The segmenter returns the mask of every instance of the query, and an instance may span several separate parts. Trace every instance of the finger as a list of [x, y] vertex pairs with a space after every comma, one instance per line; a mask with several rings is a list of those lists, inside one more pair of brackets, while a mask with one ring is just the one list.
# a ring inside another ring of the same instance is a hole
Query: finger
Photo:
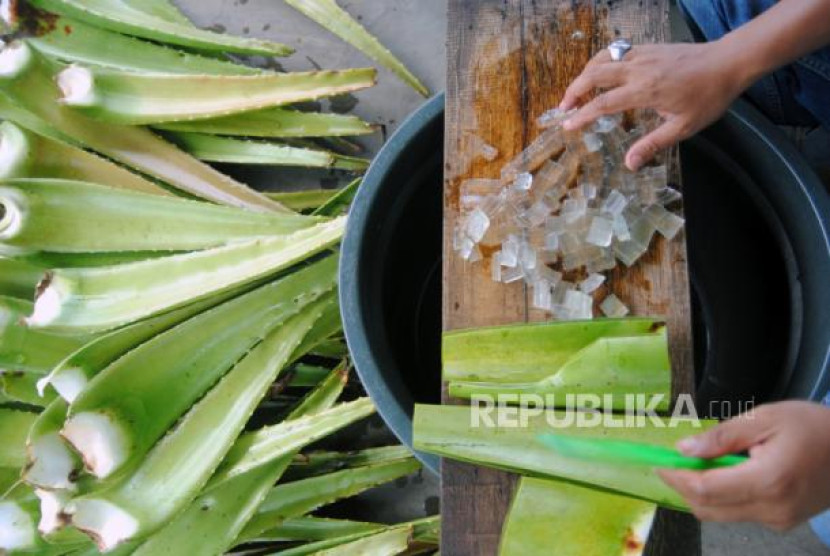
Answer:
[[[636, 142], [629, 150], [626, 156], [626, 165], [630, 170], [635, 171], [654, 158], [657, 153], [672, 146], [681, 140], [685, 138], [684, 131], [684, 126], [677, 120], [668, 120], [660, 126]], [[689, 455], [698, 455], [696, 454], [686, 454]]]
[[695, 516], [701, 521], [718, 522], [740, 522], [757, 521], [760, 514], [761, 516], [761, 509], [756, 505], [742, 505], [718, 507], [702, 507], [691, 504], [690, 508]]
[[563, 127], [568, 130], [574, 130], [579, 129], [592, 122], [601, 116], [608, 114], [618, 113], [633, 108], [641, 107], [638, 101], [640, 94], [636, 89], [628, 87], [620, 87], [600, 94], [587, 104], [581, 108], [572, 116], [563, 122]]
[[741, 505], [754, 503], [758, 498], [758, 485], [763, 484], [763, 473], [759, 465], [750, 462], [732, 467], [699, 472], [695, 471], [665, 470], [658, 470], [658, 474], [665, 482], [679, 493], [692, 505], [712, 507]]
[[627, 71], [625, 64], [610, 63], [586, 67], [586, 68], [570, 85], [566, 91], [560, 107], [565, 110], [569, 110], [580, 104], [580, 100], [588, 95], [597, 88], [611, 88], [619, 86], [624, 82]]
[[[770, 422], [766, 419], [754, 417], [749, 415], [743, 415], [721, 423], [699, 435], [681, 440], [676, 447], [683, 453], [689, 456], [709, 458], [745, 451], [765, 441], [771, 432]], [[681, 138], [675, 129], [665, 133], [665, 137], [658, 137], [654, 144], [662, 147], [667, 146]], [[648, 136], [630, 148], [626, 163], [631, 157], [638, 145], [650, 137]], [[652, 145], [648, 145], [643, 149], [643, 153], [654, 152], [658, 150]], [[668, 125], [668, 123], [660, 127], [657, 131]]]

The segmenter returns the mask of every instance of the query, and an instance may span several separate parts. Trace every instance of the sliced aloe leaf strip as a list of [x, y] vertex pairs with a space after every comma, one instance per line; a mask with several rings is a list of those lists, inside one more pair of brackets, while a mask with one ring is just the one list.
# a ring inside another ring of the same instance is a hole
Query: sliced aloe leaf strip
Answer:
[[169, 135], [172, 140], [187, 152], [199, 159], [210, 162], [264, 165], [327, 168], [357, 171], [365, 170], [369, 164], [369, 160], [346, 156], [324, 150], [301, 148], [283, 144], [232, 138], [200, 133], [177, 132]]
[[61, 102], [95, 118], [121, 124], [156, 124], [164, 122], [210, 118], [317, 99], [371, 87], [375, 84], [375, 70], [371, 68], [235, 76], [227, 75], [187, 75], [132, 73], [91, 66], [72, 65], [58, 74], [57, 81], [62, 93]]
[[306, 516], [285, 519], [280, 525], [261, 534], [256, 540], [257, 542], [268, 541], [272, 542], [289, 541], [302, 541], [309, 542], [340, 538], [353, 535], [377, 532], [385, 528], [383, 524]]
[[264, 193], [270, 198], [280, 203], [287, 208], [298, 212], [313, 210], [320, 206], [337, 193], [337, 190], [319, 189], [309, 190], [285, 192], [279, 191], [271, 191]]
[[91, 379], [121, 356], [169, 329], [204, 311], [221, 304], [247, 291], [253, 290], [255, 286], [245, 286], [227, 291], [220, 295], [212, 296], [177, 309], [135, 323], [104, 334], [87, 343], [55, 366], [51, 373], [38, 382], [38, 391], [43, 392], [48, 385], [52, 386], [59, 395], [69, 403], [73, 402]]
[[238, 208], [114, 188], [99, 184], [68, 180], [22, 178], [0, 181], [0, 206], [4, 211], [0, 224], [0, 249], [15, 255], [36, 252], [73, 252], [188, 251], [205, 249], [260, 237], [288, 234], [315, 225], [320, 219], [300, 215], [264, 212], [256, 213]]
[[26, 459], [25, 449], [27, 432], [38, 417], [36, 413], [14, 409], [0, 408], [0, 468], [15, 468], [19, 470], [25, 465]]
[[171, 21], [169, 16], [159, 17], [158, 12], [136, 8], [136, 3], [132, 0], [31, 0], [31, 4], [42, 9], [68, 17], [75, 18], [104, 29], [170, 44], [212, 51], [271, 56], [284, 56], [292, 53], [293, 49], [285, 45], [262, 40], [239, 38], [195, 28], [192, 24]]
[[353, 46], [372, 59], [389, 69], [423, 96], [429, 96], [429, 90], [407, 69], [405, 65], [354, 19], [333, 0], [285, 0], [288, 4]]
[[[671, 508], [688, 511], [688, 507], [680, 495], [662, 482], [652, 469], [635, 466], [625, 466], [599, 462], [588, 465], [581, 459], [562, 456], [541, 444], [536, 438], [539, 433], [551, 431], [559, 434], [583, 437], [629, 440], [670, 447], [684, 437], [693, 435], [714, 424], [714, 421], [698, 421], [700, 427], [695, 426], [695, 421], [678, 417], [673, 422], [667, 417], [660, 426], [645, 418], [634, 426], [625, 426], [624, 422], [617, 421], [617, 426], [580, 426], [573, 411], [569, 422], [564, 412], [546, 410], [536, 414], [525, 414], [527, 426], [518, 426], [518, 420], [498, 426], [496, 409], [490, 415], [493, 421], [487, 421], [486, 409], [466, 406], [437, 406], [416, 404], [414, 415], [414, 449], [457, 460], [541, 477], [565, 479], [614, 491], [652, 501]], [[556, 423], [555, 429], [550, 423]]]
[[311, 352], [313, 355], [328, 358], [337, 358], [345, 356], [348, 352], [346, 344], [343, 340], [338, 338], [339, 339], [328, 339], [318, 344]]
[[555, 542], [556, 554], [587, 556], [604, 556], [615, 555], [638, 556], [643, 553], [656, 510], [655, 504], [645, 501], [562, 482], [528, 477], [522, 477], [520, 481], [504, 527], [499, 554], [503, 556], [522, 556], [546, 553]]
[[300, 363], [291, 368], [289, 372], [289, 379], [286, 386], [293, 387], [312, 387], [316, 385], [328, 375], [329, 371], [328, 368]]
[[28, 301], [34, 299], [36, 287], [40, 280], [43, 276], [44, 270], [36, 265], [32, 264], [13, 258], [8, 258], [0, 256], [0, 297], [11, 297]]
[[412, 452], [405, 446], [400, 445], [376, 448], [371, 448], [350, 452], [312, 452], [299, 455], [294, 458], [290, 467], [286, 473], [286, 478], [293, 480], [312, 477], [345, 469], [411, 458]]
[[138, 172], [158, 179], [174, 188], [199, 198], [218, 203], [258, 210], [286, 210], [280, 205], [185, 153], [144, 128], [104, 123], [90, 118], [59, 102], [59, 89], [53, 78], [61, 66], [47, 59], [24, 42], [16, 41], [0, 49], [0, 90], [3, 94], [0, 104], [0, 115], [45, 136], [95, 151]]
[[199, 120], [168, 122], [154, 125], [158, 129], [172, 131], [202, 133], [221, 135], [266, 138], [330, 137], [365, 135], [376, 131], [376, 126], [368, 123], [355, 116], [327, 113], [305, 112], [284, 108], [270, 108], [243, 113]]
[[174, 3], [169, 0], [121, 0], [126, 4], [135, 9], [142, 12], [171, 22], [193, 27], [193, 23], [179, 9]]
[[57, 17], [49, 26], [49, 30], [28, 39], [31, 45], [48, 56], [64, 62], [91, 65], [134, 72], [185, 74], [252, 75], [264, 73], [259, 69], [223, 60], [197, 55], [96, 27], [71, 18]]
[[75, 336], [59, 335], [44, 331], [33, 329], [24, 325], [22, 320], [32, 311], [33, 305], [30, 301], [8, 297], [0, 297], [0, 368], [9, 371], [22, 371], [42, 374], [49, 371], [68, 355], [82, 346], [93, 337], [87, 335]]
[[[470, 398], [474, 396], [497, 396], [501, 394], [534, 395], [546, 396], [545, 403], [558, 407], [565, 407], [569, 395], [591, 394], [612, 395], [612, 409], [625, 409], [626, 395], [660, 396], [661, 401], [655, 409], [663, 411], [669, 408], [671, 389], [671, 371], [665, 327], [653, 334], [600, 338], [574, 354], [570, 359], [548, 376], [536, 382], [519, 383], [451, 381], [448, 389], [451, 396], [462, 398]], [[540, 366], [540, 373], [549, 371], [548, 367]], [[555, 344], [551, 344], [551, 349], [556, 349]], [[547, 346], [540, 348], [543, 352]]]
[[31, 327], [58, 330], [107, 330], [185, 305], [276, 273], [292, 266], [334, 245], [342, 236], [345, 220], [337, 219], [284, 236], [255, 240], [218, 248], [117, 266], [83, 269], [60, 269], [53, 271], [43, 285], [42, 291], [36, 301], [34, 313], [27, 321]]
[[444, 333], [442, 343], [442, 360], [443, 378], [447, 381], [459, 381], [513, 383], [534, 382], [548, 378], [563, 366], [581, 350], [601, 338], [638, 335], [658, 332], [665, 327], [662, 321], [650, 318], [627, 318], [623, 319], [598, 319], [591, 321], [567, 321], [512, 325], [453, 331]]
[[[328, 435], [360, 418], [361, 414], [340, 412], [339, 424], [325, 424], [325, 417], [344, 407], [329, 409], [342, 391], [343, 383], [340, 370], [334, 370], [329, 378], [310, 394], [305, 405], [291, 413], [284, 423], [276, 426], [286, 430], [290, 429], [294, 419], [313, 420], [317, 429], [304, 435], [288, 432], [283, 435], [283, 441], [277, 450], [273, 450], [268, 461], [246, 472], [224, 479], [216, 480], [216, 474], [201, 495], [194, 500], [184, 512], [180, 514], [168, 525], [151, 537], [135, 554], [140, 555], [196, 553], [203, 554], [221, 554], [231, 547], [235, 539], [250, 518], [256, 511], [262, 500], [290, 463], [290, 455], [299, 448], [291, 439], [296, 439], [304, 446], [320, 438]], [[234, 442], [233, 452], [246, 435]]]
[[367, 533], [357, 533], [342, 537], [328, 539], [272, 553], [281, 556], [305, 556], [309, 555], [346, 556], [357, 554], [370, 554], [374, 556], [393, 556], [406, 551], [412, 534], [412, 525], [398, 525]]
[[27, 456], [27, 464], [23, 474], [24, 479], [33, 486], [45, 489], [56, 490], [76, 490], [73, 478], [74, 473], [82, 468], [80, 458], [69, 447], [60, 436], [60, 432], [68, 412], [68, 405], [64, 400], [59, 398], [51, 402], [41, 414], [28, 432], [26, 444]]
[[399, 460], [336, 472], [325, 475], [278, 485], [271, 490], [264, 500], [257, 513], [246, 526], [236, 543], [245, 542], [274, 527], [287, 518], [300, 516], [340, 499], [352, 496], [371, 488], [417, 471], [421, 466], [413, 457], [406, 460]]
[[91, 536], [102, 551], [112, 549], [123, 542], [142, 537], [159, 529], [196, 497], [226, 453], [270, 385], [274, 381], [303, 336], [319, 316], [322, 306], [332, 301], [334, 296], [330, 295], [317, 301], [276, 329], [247, 355], [183, 416], [174, 429], [153, 448], [135, 471], [106, 489], [74, 499], [67, 508], [74, 525]]
[[335, 304], [329, 307], [304, 338], [292, 357], [291, 362], [292, 364], [305, 355], [312, 352], [315, 348], [335, 334], [342, 332], [342, 321], [340, 311], [339, 304]]
[[111, 266], [132, 263], [165, 257], [178, 253], [166, 251], [135, 251], [129, 252], [85, 253], [71, 253], [39, 252], [17, 256], [17, 259], [48, 269], [67, 268], [91, 268]]
[[331, 198], [311, 213], [318, 216], [327, 216], [334, 217], [346, 211], [351, 204], [362, 182], [362, 178], [357, 178], [338, 191], [336, 195]]
[[[333, 289], [336, 281], [336, 262], [329, 258], [202, 313], [158, 335], [120, 358], [96, 376], [73, 401], [62, 434], [83, 457], [88, 470], [97, 477], [106, 477], [124, 466], [128, 468], [143, 457], [155, 443], [212, 385], [258, 342], [302, 308]], [[114, 397], [112, 392], [129, 392], [129, 397]]]
[[0, 126], [0, 179], [21, 178], [52, 178], [83, 181], [105, 184], [116, 188], [166, 196], [173, 196], [166, 189], [101, 157], [74, 146], [39, 135], [10, 121], [5, 121]]

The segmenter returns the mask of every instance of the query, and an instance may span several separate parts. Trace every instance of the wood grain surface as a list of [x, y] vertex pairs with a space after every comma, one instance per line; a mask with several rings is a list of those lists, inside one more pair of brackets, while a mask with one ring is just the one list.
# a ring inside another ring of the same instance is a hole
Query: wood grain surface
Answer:
[[[447, 93], [445, 153], [443, 303], [443, 330], [548, 319], [544, 313], [530, 308], [529, 293], [521, 282], [506, 285], [491, 282], [488, 257], [492, 251], [483, 246], [484, 261], [471, 266], [452, 250], [452, 234], [459, 216], [459, 186], [466, 178], [498, 178], [501, 166], [530, 143], [540, 131], [534, 122], [542, 112], [557, 105], [567, 86], [592, 56], [617, 36], [629, 37], [637, 44], [669, 41], [669, 0], [449, 0]], [[660, 238], [653, 242], [649, 253], [630, 269], [621, 265], [595, 295], [600, 300], [611, 291], [624, 300], [635, 315], [662, 315], [668, 321], [673, 372], [673, 394], [692, 391], [694, 383], [689, 293], [685, 243], [682, 233], [670, 242]], [[497, 555], [501, 529], [516, 484], [511, 474], [445, 460], [442, 465], [442, 555]], [[700, 554], [700, 526], [694, 518], [674, 512], [660, 511], [646, 553], [653, 555], [691, 556]], [[477, 137], [496, 147], [501, 155], [491, 163], [475, 155]], [[675, 151], [667, 155], [670, 179], [679, 186], [679, 162]], [[457, 403], [444, 393], [444, 403]]]

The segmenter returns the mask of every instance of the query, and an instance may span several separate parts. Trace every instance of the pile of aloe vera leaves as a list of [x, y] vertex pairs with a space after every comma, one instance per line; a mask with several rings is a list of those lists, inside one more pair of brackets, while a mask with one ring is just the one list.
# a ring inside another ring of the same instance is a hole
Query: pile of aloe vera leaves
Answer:
[[[374, 131], [374, 126], [353, 116], [300, 111], [298, 103], [370, 87], [376, 82], [373, 68], [286, 73], [254, 68], [229, 55], [283, 56], [292, 53], [286, 45], [249, 38], [238, 38], [197, 28], [167, 0], [34, 0], [2, 4], [4, 40], [0, 53], [0, 521], [0, 554], [120, 554], [417, 554], [437, 551], [439, 517], [386, 524], [319, 517], [318, 509], [418, 471], [419, 465], [406, 448], [395, 445], [339, 452], [323, 450], [317, 442], [374, 413], [374, 406], [350, 376], [350, 365], [342, 334], [337, 294], [338, 245], [344, 230], [345, 213], [360, 179], [341, 190], [263, 194], [220, 172], [206, 162], [322, 167], [360, 173], [369, 161], [325, 148]], [[333, 0], [287, 1], [425, 93], [427, 89]]]
[[[630, 413], [631, 421], [594, 420], [590, 427], [576, 419], [569, 419], [565, 411], [587, 411], [588, 405], [580, 405], [578, 395], [607, 396], [613, 403], [591, 410], [614, 416], [627, 409], [625, 401], [637, 398], [664, 400], [653, 408], [665, 414], [670, 399], [671, 375], [665, 324], [650, 317], [522, 324], [445, 332], [443, 339], [443, 377], [452, 396], [473, 399], [472, 405], [416, 405], [414, 420], [414, 448], [446, 458], [518, 473], [521, 477], [503, 530], [499, 554], [506, 556], [553, 553], [559, 556], [635, 556], [643, 553], [657, 506], [688, 512], [688, 506], [678, 494], [662, 482], [651, 467], [606, 460], [587, 460], [553, 450], [539, 438], [549, 432], [577, 439], [590, 439], [598, 446], [607, 441], [638, 442], [671, 449], [681, 439], [713, 424], [709, 421], [675, 415], [656, 421]], [[499, 411], [498, 403], [515, 411]], [[490, 400], [492, 412], [481, 409]]]

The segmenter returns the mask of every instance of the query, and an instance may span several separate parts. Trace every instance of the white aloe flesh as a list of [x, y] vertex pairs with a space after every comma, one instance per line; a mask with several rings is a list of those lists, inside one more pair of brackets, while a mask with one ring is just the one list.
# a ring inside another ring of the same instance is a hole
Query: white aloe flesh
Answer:
[[83, 181], [110, 185], [117, 188], [165, 196], [172, 196], [170, 192], [157, 184], [103, 158], [71, 145], [42, 136], [10, 121], [0, 123], [0, 179], [4, 180], [14, 178], [52, 178]]
[[[252, 75], [261, 74], [262, 70], [224, 60], [202, 56], [106, 30], [67, 17], [56, 17], [50, 23], [46, 32], [36, 34], [28, 39], [31, 45], [50, 57], [64, 62], [85, 64], [127, 71], [186, 74]], [[108, 47], [101, 48], [102, 43]]]
[[170, 138], [187, 152], [203, 161], [226, 163], [327, 168], [354, 171], [363, 171], [369, 166], [369, 161], [361, 158], [342, 155], [324, 150], [299, 147], [284, 144], [233, 138], [197, 133], [178, 132], [170, 135]]
[[31, 0], [31, 4], [42, 9], [68, 17], [75, 18], [108, 30], [144, 38], [159, 42], [223, 53], [228, 52], [253, 55], [280, 56], [291, 54], [293, 50], [288, 46], [263, 40], [239, 38], [200, 29], [181, 21], [171, 21], [169, 17], [159, 17], [158, 14], [137, 8], [133, 0]]
[[69, 447], [61, 437], [60, 432], [68, 411], [68, 405], [63, 399], [56, 399], [38, 417], [37, 421], [29, 428], [26, 442], [27, 462], [23, 472], [23, 479], [31, 485], [42, 489], [71, 491], [76, 489], [74, 478], [81, 467], [80, 459]]
[[196, 497], [226, 453], [258, 404], [320, 312], [321, 307], [332, 300], [322, 298], [276, 329], [241, 360], [200, 400], [189, 410], [166, 436], [155, 445], [134, 471], [99, 492], [94, 491], [73, 500], [66, 509], [72, 517], [72, 523], [95, 540], [102, 551], [110, 550], [122, 543], [148, 534], [159, 529]]
[[0, 48], [0, 115], [41, 134], [79, 147], [91, 149], [138, 172], [158, 179], [174, 188], [196, 197], [220, 204], [242, 207], [257, 211], [285, 211], [284, 207], [185, 153], [144, 128], [106, 123], [92, 119], [59, 102], [60, 93], [53, 77], [61, 66], [48, 60], [25, 42], [16, 41]]
[[[99, 478], [107, 477], [123, 466], [137, 463], [159, 438], [241, 357], [290, 317], [335, 287], [336, 275], [336, 259], [330, 257], [304, 269], [202, 313], [155, 337], [120, 358], [96, 376], [73, 401], [61, 435], [80, 453], [89, 472]], [[113, 398], [112, 392], [129, 391], [129, 398]]]
[[162, 123], [152, 126], [158, 129], [172, 131], [214, 134], [219, 135], [270, 138], [337, 137], [363, 135], [373, 133], [377, 130], [376, 126], [363, 121], [355, 116], [327, 113], [303, 112], [286, 108], [270, 108], [228, 116], [197, 120]]
[[[645, 416], [639, 423], [634, 419], [627, 427], [624, 420], [608, 426], [580, 426], [574, 411], [570, 412], [571, 420], [562, 412], [547, 410], [525, 414], [528, 426], [518, 426], [518, 421], [494, 408], [489, 414], [485, 408], [465, 406], [440, 406], [416, 404], [413, 421], [413, 437], [415, 449], [460, 461], [542, 477], [567, 480], [645, 499], [670, 508], [688, 511], [688, 505], [678, 493], [666, 485], [651, 468], [595, 462], [587, 467], [582, 460], [561, 455], [541, 444], [537, 439], [538, 434], [553, 431], [559, 434], [591, 438], [603, 438], [643, 442], [672, 448], [681, 439], [701, 432], [716, 422], [679, 417], [673, 421], [667, 417], [657, 425]], [[557, 423], [555, 429], [549, 422]]]
[[504, 527], [499, 554], [503, 556], [521, 556], [544, 553], [555, 543], [557, 554], [587, 556], [642, 556], [656, 511], [656, 504], [641, 500], [562, 482], [523, 476], [520, 481]]
[[58, 73], [57, 82], [62, 93], [61, 102], [95, 118], [113, 123], [137, 125], [218, 117], [327, 97], [367, 88], [375, 85], [375, 69], [367, 68], [236, 76], [226, 75], [177, 75], [158, 73], [134, 73], [74, 65]]
[[336, 0], [286, 0], [287, 3], [359, 50], [372, 59], [394, 72], [397, 76], [424, 96], [429, 96], [429, 91], [407, 67], [351, 16], [337, 4]]
[[292, 233], [320, 222], [318, 218], [282, 213], [254, 213], [240, 208], [220, 206], [204, 202], [113, 188], [105, 185], [69, 180], [21, 178], [0, 181], [0, 213], [5, 213], [0, 220], [0, 250], [12, 255], [22, 255], [41, 252], [66, 253], [97, 253], [159, 251], [194, 251], [227, 245], [236, 242]]
[[104, 334], [85, 344], [54, 367], [51, 373], [38, 381], [38, 390], [41, 396], [50, 385], [59, 396], [69, 403], [73, 402], [91, 379], [117, 359], [147, 341], [192, 317], [248, 291], [253, 290], [256, 284], [230, 290], [220, 295], [211, 296], [197, 302], [132, 324]]
[[45, 280], [31, 316], [27, 320], [30, 327], [65, 331], [102, 331], [115, 328], [205, 298], [277, 273], [333, 246], [342, 236], [345, 220], [341, 218], [284, 236], [255, 240], [213, 249], [110, 267], [54, 270]]
[[11, 499], [12, 500], [0, 500], [0, 551], [9, 552], [32, 550], [37, 547], [38, 541], [36, 519], [36, 509], [27, 507], [19, 501]]
[[[136, 551], [135, 556], [156, 554], [162, 551], [173, 554], [188, 552], [211, 554], [223, 553], [231, 548], [236, 537], [259, 506], [263, 498], [289, 465], [291, 455], [301, 448], [340, 429], [368, 415], [372, 411], [353, 411], [354, 404], [345, 404], [329, 409], [344, 386], [336, 370], [329, 384], [321, 384], [308, 398], [310, 403], [303, 409], [291, 413], [283, 423], [270, 427], [271, 436], [283, 439], [275, 443], [267, 460], [243, 473], [219, 480], [216, 473], [199, 496], [169, 524], [155, 534]], [[304, 421], [305, 427], [291, 427], [298, 420]], [[234, 443], [234, 449], [238, 446], [247, 433]]]
[[287, 518], [300, 516], [340, 499], [350, 497], [371, 488], [410, 474], [418, 470], [421, 465], [413, 458], [406, 460], [394, 461], [336, 472], [325, 475], [277, 485], [268, 494], [259, 508], [257, 513], [245, 527], [237, 540], [238, 543], [249, 541], [266, 531], [276, 526]]

